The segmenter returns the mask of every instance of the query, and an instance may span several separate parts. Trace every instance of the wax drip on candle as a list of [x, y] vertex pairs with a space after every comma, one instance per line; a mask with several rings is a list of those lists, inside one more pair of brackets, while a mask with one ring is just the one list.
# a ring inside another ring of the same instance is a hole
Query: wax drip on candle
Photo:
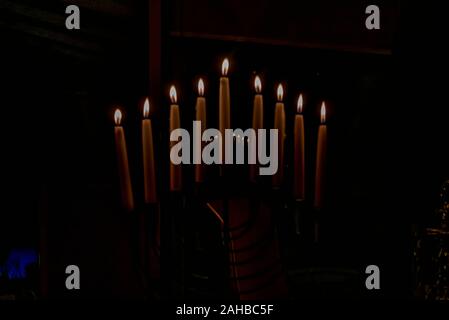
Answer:
[[284, 90], [282, 84], [279, 84], [277, 90], [277, 94], [278, 102], [282, 102], [284, 93]]
[[297, 102], [297, 113], [299, 113], [299, 114], [303, 112], [303, 98], [302, 94], [300, 94]]
[[254, 84], [255, 86], [255, 90], [257, 94], [260, 94], [262, 90], [262, 85], [261, 80], [259, 76], [257, 76], [256, 75]]
[[122, 115], [122, 111], [121, 113], [120, 109], [116, 109], [115, 113], [114, 114], [114, 119], [116, 126], [120, 126], [121, 125]]
[[170, 94], [169, 92], [171, 102], [173, 103], [171, 104], [176, 104], [177, 102], [177, 93], [176, 89], [174, 85], [172, 85], [170, 89]]
[[146, 97], [144, 104], [143, 112], [143, 116], [145, 119], [149, 117], [150, 109], [149, 99], [147, 98]]
[[326, 106], [324, 101], [323, 101], [321, 106], [321, 110], [320, 114], [321, 124], [325, 124], [326, 120]]
[[200, 97], [204, 96], [204, 91], [205, 87], [204, 82], [201, 77], [198, 82], [198, 93]]
[[229, 66], [229, 61], [226, 57], [223, 61], [222, 66], [222, 74], [225, 78], [226, 77], [228, 72]]

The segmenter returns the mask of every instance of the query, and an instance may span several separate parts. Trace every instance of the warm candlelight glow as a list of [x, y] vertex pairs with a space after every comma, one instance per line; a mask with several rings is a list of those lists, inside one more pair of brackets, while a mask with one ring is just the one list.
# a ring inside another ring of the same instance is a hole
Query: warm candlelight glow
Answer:
[[298, 113], [302, 113], [303, 109], [303, 98], [302, 94], [300, 94], [297, 102], [297, 111]]
[[204, 94], [204, 83], [202, 79], [200, 78], [198, 82], [198, 92], [199, 96], [203, 96]]
[[255, 79], [255, 83], [254, 81], [256, 93], [261, 93], [262, 87], [262, 85], [261, 80], [259, 76], [256, 76]]
[[147, 97], [144, 103], [143, 114], [144, 118], [148, 118], [149, 117], [150, 107], [149, 100]]
[[323, 102], [321, 106], [321, 122], [323, 125], [326, 121], [326, 109], [325, 102]]
[[278, 101], [282, 101], [283, 99], [284, 92], [282, 84], [279, 84], [277, 91], [277, 95]]
[[122, 118], [122, 111], [121, 113], [120, 109], [116, 109], [115, 113], [114, 114], [114, 120], [116, 125], [119, 126], [120, 126]]
[[171, 86], [170, 91], [170, 99], [173, 104], [176, 104], [177, 102], [177, 92], [175, 86]]
[[222, 66], [222, 74], [223, 76], [227, 76], [228, 71], [229, 67], [229, 61], [226, 57], [223, 61]]

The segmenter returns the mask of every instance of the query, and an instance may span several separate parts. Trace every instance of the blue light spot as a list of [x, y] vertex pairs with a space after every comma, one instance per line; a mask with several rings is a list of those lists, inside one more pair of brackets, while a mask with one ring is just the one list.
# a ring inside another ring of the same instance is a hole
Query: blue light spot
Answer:
[[4, 272], [10, 280], [17, 279], [25, 279], [27, 276], [26, 270], [29, 265], [33, 264], [37, 264], [38, 260], [38, 255], [36, 251], [31, 249], [12, 249], [4, 265], [0, 267], [0, 277]]

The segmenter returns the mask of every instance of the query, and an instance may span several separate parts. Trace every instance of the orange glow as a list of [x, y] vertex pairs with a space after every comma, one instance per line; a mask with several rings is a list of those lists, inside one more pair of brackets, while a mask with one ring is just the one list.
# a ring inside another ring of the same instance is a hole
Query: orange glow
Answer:
[[206, 205], [218, 219], [221, 223], [223, 226], [224, 222], [224, 221], [219, 212], [216, 210], [215, 209], [210, 203], [206, 203]]
[[279, 84], [278, 88], [277, 89], [277, 95], [278, 101], [282, 102], [284, 93], [284, 90], [282, 84]]
[[297, 102], [297, 111], [298, 113], [302, 113], [303, 109], [303, 98], [302, 94], [300, 94]]
[[326, 121], [326, 106], [324, 101], [321, 106], [321, 124], [324, 124]]
[[143, 114], [144, 118], [148, 118], [149, 117], [150, 107], [149, 100], [150, 99], [146, 98], [144, 103]]
[[254, 81], [256, 93], [261, 93], [262, 89], [262, 85], [261, 80], [259, 76], [256, 76], [255, 79], [255, 83]]
[[173, 104], [176, 104], [177, 102], [177, 93], [176, 89], [174, 85], [172, 85], [170, 89], [170, 99]]
[[229, 61], [226, 57], [223, 61], [222, 66], [222, 74], [223, 76], [227, 76], [227, 75], [229, 68]]
[[198, 92], [199, 96], [203, 96], [204, 94], [204, 88], [205, 88], [203, 80], [200, 78], [198, 82]]
[[115, 113], [114, 114], [114, 120], [116, 125], [119, 126], [120, 126], [122, 118], [122, 111], [121, 113], [120, 109], [116, 109]]

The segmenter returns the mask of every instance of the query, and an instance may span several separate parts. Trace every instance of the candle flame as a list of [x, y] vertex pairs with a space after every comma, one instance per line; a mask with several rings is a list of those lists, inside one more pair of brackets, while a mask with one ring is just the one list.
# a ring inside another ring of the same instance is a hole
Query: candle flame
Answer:
[[223, 61], [222, 66], [222, 74], [223, 76], [227, 76], [228, 71], [229, 67], [229, 61], [226, 57]]
[[277, 89], [277, 93], [278, 101], [280, 101], [280, 103], [283, 99], [284, 91], [282, 84], [279, 84], [278, 88]]
[[150, 107], [149, 100], [150, 99], [146, 98], [144, 103], [143, 114], [144, 118], [148, 118], [149, 117]]
[[170, 99], [173, 104], [176, 104], [177, 102], [177, 93], [176, 89], [174, 85], [172, 85], [170, 89]]
[[261, 93], [262, 87], [262, 85], [261, 80], [259, 76], [256, 76], [255, 79], [255, 83], [254, 81], [256, 93]]
[[300, 94], [297, 102], [297, 111], [298, 113], [302, 113], [303, 109], [303, 98], [302, 94]]
[[200, 78], [198, 82], [198, 94], [201, 96], [205, 95], [204, 94], [204, 81]]
[[321, 106], [321, 124], [324, 124], [326, 121], [326, 106], [324, 100]]
[[116, 125], [119, 126], [120, 126], [122, 118], [122, 112], [117, 108], [114, 114], [114, 120]]

